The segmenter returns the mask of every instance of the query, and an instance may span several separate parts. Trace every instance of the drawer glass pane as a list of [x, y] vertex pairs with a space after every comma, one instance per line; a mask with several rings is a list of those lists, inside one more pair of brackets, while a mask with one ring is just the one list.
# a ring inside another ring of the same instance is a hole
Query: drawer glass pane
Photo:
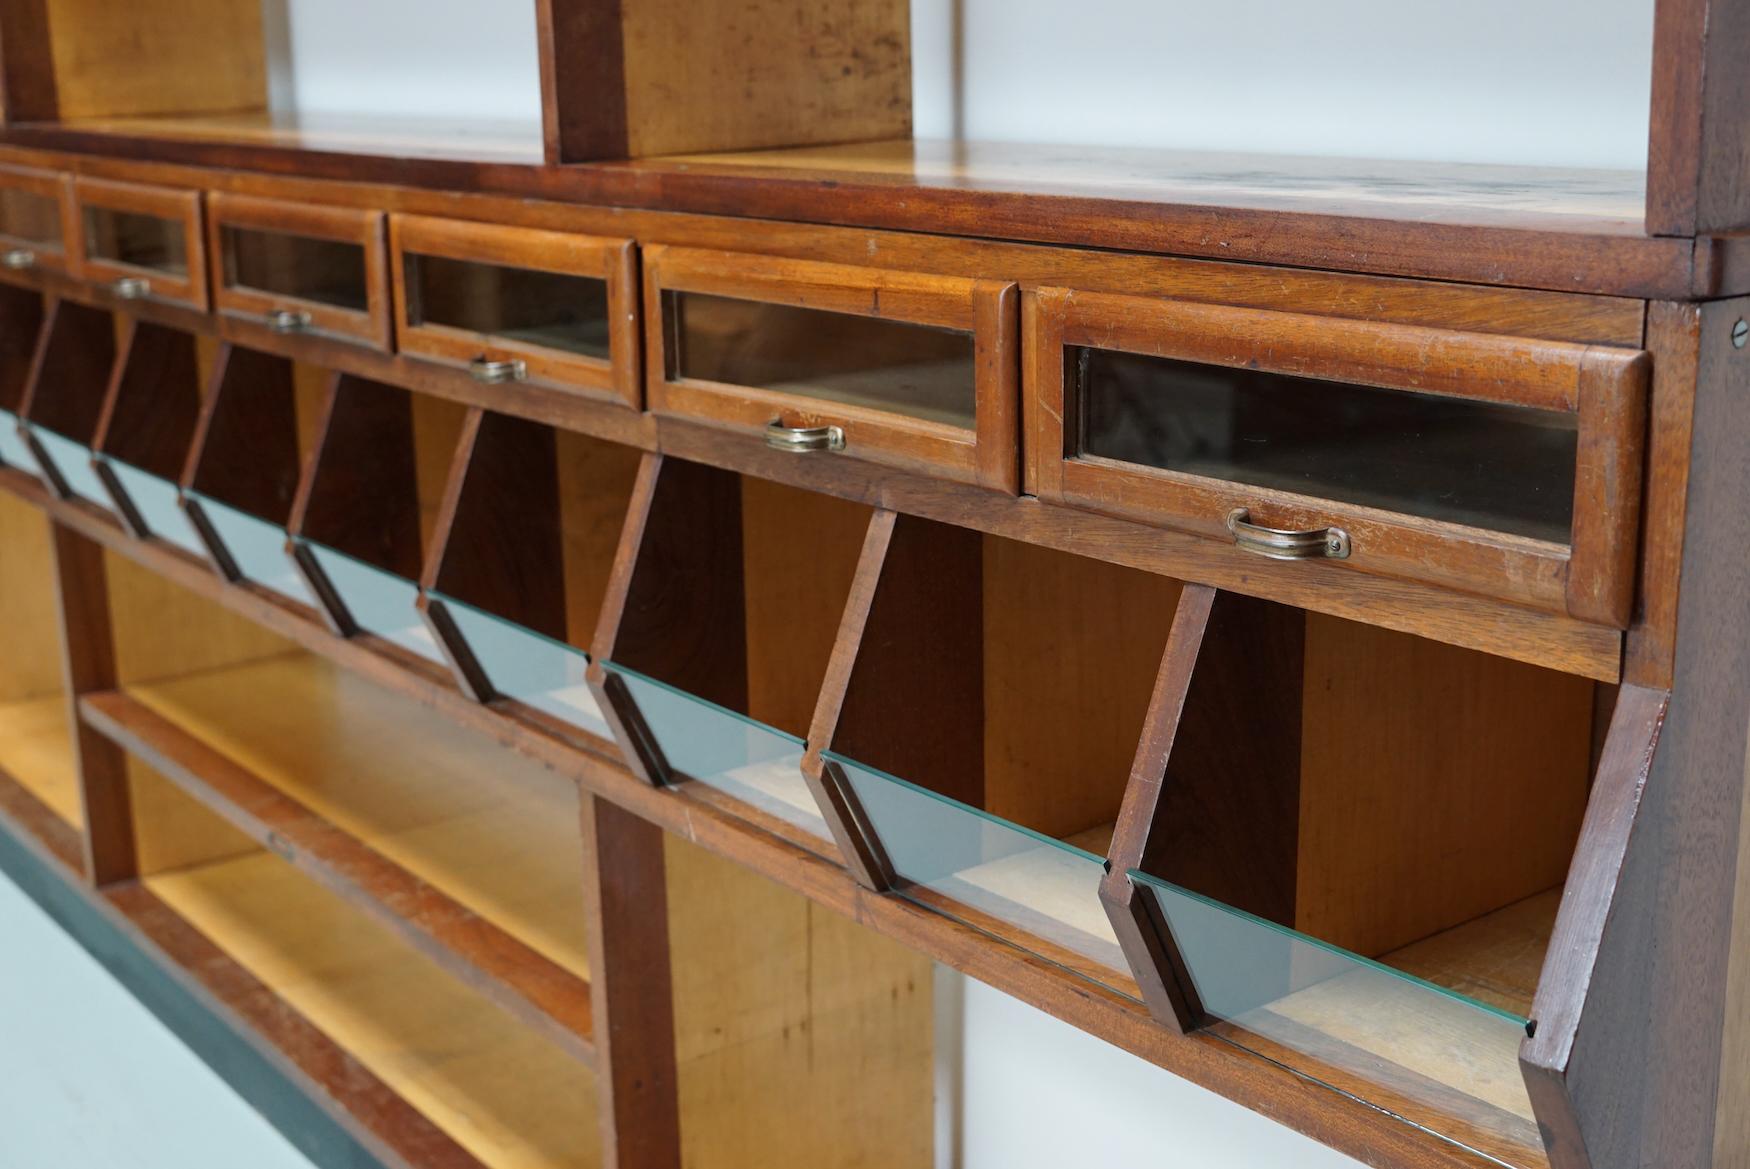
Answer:
[[198, 499], [204, 513], [243, 577], [250, 581], [314, 608], [320, 608], [286, 550], [288, 537], [285, 529], [206, 496], [190, 492], [191, 497]]
[[322, 571], [345, 605], [354, 622], [365, 631], [385, 639], [421, 657], [441, 663], [445, 660], [417, 611], [418, 587], [412, 582], [317, 543], [305, 541], [305, 545], [315, 557]]
[[0, 464], [35, 476], [40, 474], [37, 463], [20, 431], [20, 424], [16, 415], [9, 411], [0, 410]]
[[182, 223], [177, 221], [151, 215], [87, 206], [83, 214], [86, 252], [93, 258], [133, 267], [186, 276], [188, 271], [187, 250]]
[[671, 379], [691, 379], [774, 390], [837, 403], [885, 411], [968, 429], [975, 424], [975, 342], [972, 333], [904, 322], [694, 293], [665, 293]]
[[614, 663], [604, 663], [606, 669], [621, 678], [673, 771], [721, 791], [749, 805], [825, 840], [830, 833], [801, 772], [805, 741]]
[[[829, 751], [826, 756], [840, 765], [909, 898], [990, 933], [994, 923], [1011, 926], [1066, 953], [1041, 952], [1043, 956], [1103, 981], [1098, 967], [1122, 973], [1129, 970], [1097, 894], [1105, 873], [1105, 858], [1074, 845], [1048, 837]], [[1012, 942], [1018, 939], [1005, 929], [999, 934]]]
[[179, 491], [175, 484], [110, 457], [105, 464], [118, 481], [149, 535], [165, 541], [205, 559], [207, 554], [179, 501]]
[[1570, 542], [1577, 455], [1577, 418], [1572, 414], [1318, 380], [1087, 348], [1072, 352], [1079, 407], [1080, 454], [1332, 500], [1561, 543]]
[[405, 259], [405, 279], [409, 301], [407, 310], [410, 326], [435, 325], [495, 336], [509, 341], [606, 360], [610, 357], [607, 284], [601, 279], [409, 253]]
[[1327, 1068], [1322, 1078], [1379, 1084], [1449, 1113], [1455, 1093], [1473, 1102], [1466, 1111], [1475, 1127], [1531, 1148], [1541, 1144], [1517, 1059], [1528, 1021], [1503, 1009], [1403, 973], [1134, 870], [1129, 875], [1142, 895], [1151, 899], [1167, 927], [1208, 1025], [1217, 1025], [1235, 1043], [1274, 1057], [1285, 1047]]
[[59, 201], [51, 197], [23, 190], [0, 188], [0, 236], [59, 251], [63, 248], [62, 226]]
[[106, 509], [111, 508], [111, 500], [92, 464], [92, 454], [89, 448], [44, 427], [36, 426], [32, 432], [63, 481], [75, 496]]
[[605, 739], [612, 736], [585, 678], [589, 660], [585, 652], [450, 597], [439, 598], [495, 692]]
[[227, 227], [223, 231], [224, 259], [227, 285], [362, 312], [368, 309], [368, 286], [365, 251], [359, 244], [267, 231]]

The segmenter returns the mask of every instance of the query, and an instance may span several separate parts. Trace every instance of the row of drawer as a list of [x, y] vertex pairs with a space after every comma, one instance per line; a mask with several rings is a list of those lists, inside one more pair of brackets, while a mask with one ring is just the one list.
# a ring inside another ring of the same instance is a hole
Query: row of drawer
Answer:
[[1635, 350], [1052, 288], [1021, 288], [1009, 282], [658, 245], [556, 232], [11, 170], [0, 171], [0, 246], [8, 269], [54, 268], [129, 298], [150, 298], [463, 368], [484, 382], [514, 381], [716, 426], [737, 440], [798, 452], [826, 452], [1206, 535], [1272, 558], [1334, 560], [1359, 571], [1406, 577], [1624, 629], [1631, 614], [1649, 359]]

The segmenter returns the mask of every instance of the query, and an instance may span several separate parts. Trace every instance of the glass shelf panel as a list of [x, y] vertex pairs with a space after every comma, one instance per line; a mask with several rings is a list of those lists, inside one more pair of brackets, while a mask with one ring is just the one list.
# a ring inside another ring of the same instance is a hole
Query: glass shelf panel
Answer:
[[417, 610], [418, 588], [413, 582], [313, 541], [303, 541], [359, 628], [393, 643], [423, 658], [442, 664], [445, 660], [435, 640], [426, 627]]
[[1453, 1114], [1455, 1097], [1468, 1098], [1472, 1106], [1461, 1110], [1468, 1124], [1529, 1148], [1541, 1144], [1517, 1060], [1528, 1023], [1518, 1015], [1354, 954], [1135, 870], [1128, 873], [1140, 894], [1151, 900], [1167, 927], [1206, 1020], [1234, 1042], [1278, 1060], [1284, 1048], [1332, 1071], [1300, 1067], [1315, 1078], [1360, 1079], [1440, 1113]]
[[0, 409], [0, 463], [31, 475], [40, 477], [40, 469], [23, 436], [20, 432], [20, 423], [16, 415], [10, 411]]
[[1320, 498], [1566, 544], [1571, 540], [1578, 434], [1575, 414], [1306, 378], [1093, 348], [1072, 351], [1080, 419], [1080, 454], [1174, 472]]
[[673, 771], [715, 789], [826, 841], [831, 835], [800, 769], [806, 743], [801, 739], [610, 661], [603, 666], [622, 680]]
[[303, 580], [286, 549], [288, 537], [285, 529], [202, 494], [189, 492], [189, 496], [198, 500], [204, 513], [241, 574], [245, 579], [314, 608], [321, 608]]
[[[1106, 871], [1105, 858], [1075, 845], [1039, 833], [829, 751], [824, 755], [841, 767], [897, 875], [910, 885], [906, 896], [966, 923], [1024, 945], [1014, 931], [1049, 944], [1027, 948], [1108, 986], [1113, 979], [1100, 970], [1120, 973], [1119, 983], [1129, 983], [1128, 966], [1097, 894]], [[1013, 929], [993, 929], [993, 922]]]
[[607, 283], [604, 279], [410, 253], [405, 258], [406, 285], [409, 290], [409, 326], [436, 325], [498, 337], [510, 342], [604, 360], [610, 359]]
[[148, 533], [204, 559], [207, 553], [179, 500], [180, 493], [175, 484], [114, 458], [106, 458], [105, 464], [118, 481]]
[[79, 498], [108, 510], [112, 509], [112, 502], [92, 464], [93, 457], [90, 448], [63, 436], [43, 426], [32, 427], [32, 433], [67, 487]]
[[976, 421], [975, 342], [972, 333], [919, 324], [689, 292], [667, 292], [664, 296], [672, 352], [670, 377], [773, 390], [970, 429]]
[[447, 609], [464, 641], [495, 692], [606, 740], [613, 736], [585, 679], [589, 658], [583, 651], [451, 597], [433, 593]]

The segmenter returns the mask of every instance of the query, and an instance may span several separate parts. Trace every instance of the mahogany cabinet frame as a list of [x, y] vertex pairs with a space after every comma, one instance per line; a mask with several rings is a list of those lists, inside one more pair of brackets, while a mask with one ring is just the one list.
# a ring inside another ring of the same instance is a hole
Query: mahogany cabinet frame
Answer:
[[[223, 315], [259, 323], [271, 328], [275, 314], [288, 313], [306, 322], [295, 330], [359, 341], [387, 352], [392, 346], [392, 317], [387, 260], [386, 212], [300, 203], [217, 191], [209, 197], [208, 234], [215, 307]], [[361, 311], [232, 283], [224, 234], [228, 228], [356, 245], [362, 250], [367, 308]]]
[[[116, 287], [121, 281], [146, 281], [144, 299], [178, 303], [203, 313], [209, 306], [203, 204], [201, 191], [79, 176], [74, 183], [75, 211], [72, 218], [73, 233], [68, 247], [77, 260], [77, 275], [88, 282]], [[162, 270], [123, 264], [90, 254], [84, 214], [87, 207], [155, 217], [177, 223], [182, 231], [186, 272], [180, 276]]]
[[[1045, 288], [1024, 296], [1031, 379], [1028, 396], [1029, 487], [1042, 499], [1233, 541], [1225, 519], [1236, 508], [1248, 509], [1253, 522], [1284, 529], [1342, 528], [1351, 536], [1353, 551], [1343, 565], [1357, 570], [1423, 580], [1624, 630], [1630, 621], [1634, 590], [1649, 360], [1641, 351], [1166, 300]], [[1571, 546], [1352, 504], [1080, 454], [1066, 351], [1082, 346], [1575, 414], [1579, 428]]]
[[[647, 406], [654, 413], [687, 417], [746, 431], [757, 439], [775, 419], [787, 426], [838, 426], [844, 433], [844, 453], [1010, 493], [1019, 488], [1019, 447], [1017, 286], [1008, 282], [887, 270], [821, 262], [658, 245], [644, 248]], [[848, 405], [775, 390], [670, 376], [672, 345], [664, 293], [696, 293], [971, 332], [975, 346], [975, 423], [971, 430], [868, 407]]]
[[[467, 369], [476, 360], [515, 360], [523, 365], [527, 382], [615, 401], [636, 410], [642, 408], [637, 251], [632, 240], [394, 213], [388, 222], [397, 343], [401, 353]], [[606, 284], [610, 356], [608, 360], [443, 324], [411, 321], [414, 294], [407, 284], [407, 263], [413, 254], [603, 280]]]
[[[69, 275], [75, 267], [76, 219], [72, 178], [67, 174], [24, 166], [0, 165], [0, 189], [21, 192], [51, 200], [57, 208], [61, 245], [58, 249], [46, 246], [40, 241], [0, 234], [0, 253], [6, 257], [6, 262], [0, 264], [0, 277], [15, 282], [33, 283], [30, 274], [39, 269]], [[10, 258], [17, 253], [29, 253], [29, 262], [14, 261]]]

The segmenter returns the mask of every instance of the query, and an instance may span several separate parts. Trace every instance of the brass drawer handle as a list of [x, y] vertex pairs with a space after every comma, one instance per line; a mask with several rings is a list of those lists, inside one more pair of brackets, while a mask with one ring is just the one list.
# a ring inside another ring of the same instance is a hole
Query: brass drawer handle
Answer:
[[1347, 559], [1351, 552], [1350, 537], [1345, 530], [1334, 527], [1294, 531], [1268, 528], [1250, 523], [1248, 508], [1235, 508], [1228, 514], [1226, 524], [1238, 547], [1256, 554], [1278, 560], [1318, 559]]
[[33, 268], [37, 262], [37, 255], [28, 248], [16, 248], [6, 251], [0, 258], [0, 262], [7, 270], [21, 271]]
[[112, 293], [122, 300], [135, 300], [147, 298], [151, 293], [151, 286], [149, 281], [143, 278], [135, 277], [124, 277], [114, 281], [111, 286]]
[[493, 360], [482, 356], [472, 360], [469, 365], [469, 374], [478, 382], [485, 384], [500, 384], [525, 381], [527, 377], [527, 370], [525, 362], [521, 360]]
[[820, 451], [839, 451], [845, 448], [845, 432], [838, 426], [792, 427], [784, 426], [780, 420], [775, 420], [766, 427], [765, 434], [767, 446], [774, 449], [797, 453]]
[[312, 324], [309, 312], [288, 310], [276, 310], [266, 314], [266, 321], [270, 330], [277, 334], [295, 334], [307, 330]]

